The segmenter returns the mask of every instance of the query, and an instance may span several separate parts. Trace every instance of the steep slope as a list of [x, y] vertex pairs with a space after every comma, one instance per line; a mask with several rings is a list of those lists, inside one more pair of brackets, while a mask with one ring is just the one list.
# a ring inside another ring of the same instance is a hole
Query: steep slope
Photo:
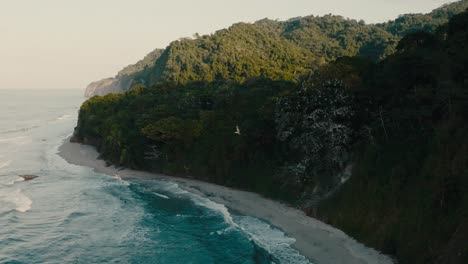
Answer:
[[262, 77], [276, 79], [294, 80], [313, 66], [313, 57], [310, 52], [289, 42], [278, 35], [254, 24], [239, 23], [225, 30], [221, 30], [210, 36], [203, 36], [196, 39], [185, 39], [173, 42], [166, 50], [149, 75], [149, 82], [153, 83], [164, 80], [179, 83], [184, 83], [195, 81], [231, 80], [242, 82], [251, 77]]
[[395, 46], [399, 39], [377, 26], [370, 24], [366, 24], [362, 21], [358, 21], [351, 19], [346, 19], [340, 16], [328, 15], [321, 17], [310, 16], [292, 19], [281, 23], [282, 31], [280, 35], [296, 44], [309, 50], [324, 62], [328, 62], [340, 57], [347, 56], [354, 56], [358, 55], [376, 60], [393, 52]]
[[113, 78], [107, 78], [99, 81], [93, 82], [86, 87], [85, 94], [85, 98], [89, 98], [93, 96], [102, 96], [106, 95], [110, 93], [121, 93], [127, 91], [134, 84], [134, 80], [131, 78], [122, 78], [117, 77]]
[[141, 60], [136, 63], [137, 64], [130, 65], [121, 70], [116, 76], [111, 78], [107, 78], [102, 80], [90, 83], [85, 90], [85, 97], [89, 98], [96, 95], [101, 96], [111, 93], [121, 93], [127, 91], [134, 84], [142, 81], [141, 75], [149, 68], [153, 66], [156, 61], [161, 55], [163, 51], [162, 49], [156, 49], [147, 55]]
[[107, 78], [97, 81], [93, 82], [88, 85], [85, 90], [85, 98], [89, 98], [96, 95], [101, 96], [105, 95], [109, 93], [116, 93], [120, 92], [120, 90], [115, 92], [107, 90], [109, 89], [107, 88], [111, 86], [114, 79], [115, 78]]
[[233, 80], [240, 83], [250, 78], [262, 77], [277, 80], [296, 80], [301, 75], [337, 58], [345, 56], [361, 56], [377, 60], [392, 54], [399, 39], [407, 33], [422, 30], [433, 32], [438, 26], [447, 22], [450, 17], [465, 10], [468, 6], [468, 0], [464, 0], [437, 9], [428, 14], [409, 14], [384, 24], [368, 25], [363, 22], [331, 15], [321, 17], [311, 16], [295, 18], [287, 21], [278, 21], [263, 19], [252, 24], [239, 23], [210, 35], [198, 36], [194, 39], [183, 39], [173, 42], [164, 50], [156, 50], [149, 54], [141, 61], [122, 70], [110, 84], [107, 78], [97, 84], [93, 83], [86, 94], [89, 96], [106, 94], [110, 92], [121, 92], [130, 89], [129, 84], [142, 83], [150, 85], [160, 81], [173, 81], [181, 84], [193, 81]]
[[400, 36], [401, 37], [414, 32], [421, 30], [428, 32], [434, 32], [439, 26], [447, 23], [451, 17], [464, 11], [468, 8], [468, 0], [463, 0], [448, 4], [445, 5], [432, 11], [431, 13], [427, 14], [409, 14], [403, 15], [392, 21], [385, 23], [376, 25], [396, 36]]
[[[395, 53], [378, 62], [361, 56], [340, 58], [317, 69], [299, 80], [244, 79], [207, 82], [189, 82], [198, 75], [174, 74], [170, 68], [165, 74], [173, 82], [160, 82], [150, 86], [137, 85], [125, 93], [92, 98], [81, 106], [74, 140], [95, 144], [104, 158], [120, 165], [194, 178], [250, 190], [289, 202], [343, 230], [359, 240], [396, 257], [400, 263], [449, 263], [462, 264], [468, 262], [467, 234], [468, 206], [468, 92], [467, 88], [468, 72], [468, 11], [454, 17], [434, 33], [418, 32], [407, 35], [398, 43]], [[180, 41], [174, 51], [166, 50], [156, 63], [156, 67], [168, 64], [178, 66], [177, 54], [188, 49], [183, 46], [200, 42]], [[288, 68], [272, 68], [269, 72], [286, 73]], [[193, 54], [187, 54], [184, 60], [197, 59]]]
[[184, 39], [171, 43], [145, 79], [150, 83], [154, 83], [165, 80], [183, 84], [192, 81], [207, 81], [232, 80], [241, 83], [250, 78], [255, 77], [268, 78], [274, 80], [296, 80], [299, 76], [318, 68], [325, 63], [342, 56], [353, 56], [358, 55], [377, 59], [391, 53], [397, 41], [396, 37], [373, 25], [368, 25], [336, 16], [315, 17], [311, 16], [289, 20], [285, 22], [263, 19], [252, 24], [242, 23], [236, 24], [227, 29], [221, 30], [212, 35], [201, 36], [195, 39]]
[[[150, 68], [155, 64], [156, 60], [160, 57], [164, 50], [162, 49], [155, 49], [144, 57], [144, 58], [136, 63], [137, 64], [130, 65], [126, 67], [120, 71], [119, 72], [116, 77], [121, 78], [136, 76], [140, 73], [144, 71], [148, 68]], [[138, 77], [133, 77], [136, 78]]]
[[360, 120], [366, 120], [361, 139], [356, 145], [353, 161], [353, 175], [337, 195], [320, 204], [317, 215], [351, 234], [358, 239], [397, 257], [401, 263], [428, 263], [461, 264], [468, 263], [468, 141], [466, 136], [468, 132], [468, 52], [468, 11], [453, 17], [448, 25], [441, 28], [436, 35], [420, 32], [408, 35], [399, 43], [397, 53], [373, 68], [373, 73], [362, 75], [365, 83], [356, 94], [359, 103], [365, 107], [359, 112]]

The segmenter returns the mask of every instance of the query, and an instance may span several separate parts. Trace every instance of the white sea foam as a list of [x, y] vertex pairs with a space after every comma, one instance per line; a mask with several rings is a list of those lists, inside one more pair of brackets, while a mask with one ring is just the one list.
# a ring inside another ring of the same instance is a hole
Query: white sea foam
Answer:
[[20, 212], [24, 212], [29, 211], [32, 207], [32, 200], [21, 192], [21, 189], [18, 189], [17, 194], [17, 195], [14, 200], [16, 204], [16, 210]]
[[32, 206], [32, 200], [27, 196], [23, 193], [21, 189], [17, 189], [17, 190], [8, 192], [2, 191], [0, 194], [0, 201], [12, 204], [14, 207], [14, 209], [20, 212], [26, 212], [30, 210]]
[[248, 216], [236, 216], [235, 220], [241, 230], [245, 233], [260, 247], [264, 249], [276, 260], [280, 263], [301, 264], [310, 264], [306, 257], [302, 256], [299, 252], [290, 246], [295, 242], [295, 238], [288, 237], [285, 233], [278, 229], [276, 229], [267, 223], [256, 218]]
[[127, 181], [122, 179], [122, 177], [117, 173], [115, 173], [114, 176], [111, 176], [118, 181], [115, 181], [120, 185], [125, 186], [129, 186], [131, 185], [130, 182]]
[[7, 185], [13, 185], [17, 182], [22, 182], [26, 180], [22, 177], [17, 176], [15, 177], [10, 181], [9, 181]]
[[167, 196], [159, 193], [154, 192], [155, 195], [161, 198], [166, 199], [171, 199]]
[[30, 142], [30, 140], [28, 137], [22, 136], [17, 136], [19, 137], [4, 138], [0, 138], [0, 143], [7, 144], [23, 145], [24, 145]]
[[209, 209], [216, 212], [220, 213], [223, 217], [226, 223], [236, 228], [236, 224], [233, 220], [231, 215], [226, 207], [222, 204], [217, 203], [198, 195], [187, 191], [179, 187], [178, 183], [168, 182], [161, 182], [160, 186], [163, 187], [164, 190], [177, 195], [187, 195], [195, 204]]
[[113, 183], [121, 186], [125, 186], [127, 187], [131, 185], [130, 182], [126, 181], [127, 180], [117, 179], [116, 183]]
[[230, 226], [237, 227], [237, 225], [234, 221], [231, 215], [225, 205], [214, 202], [206, 198], [194, 194], [190, 196], [190, 197], [193, 202], [198, 205], [220, 213], [223, 217], [226, 223], [230, 225]]
[[189, 192], [181, 188], [180, 188], [178, 184], [172, 182], [168, 182], [160, 181], [160, 183], [158, 185], [164, 190], [173, 194], [177, 195], [190, 194]]
[[223, 235], [228, 232], [235, 230], [239, 230], [247, 234], [252, 241], [265, 250], [276, 260], [280, 263], [303, 264], [311, 264], [306, 257], [302, 256], [299, 252], [290, 246], [296, 241], [294, 238], [289, 237], [282, 231], [273, 227], [267, 223], [256, 218], [248, 216], [232, 216], [225, 205], [214, 202], [209, 199], [186, 191], [182, 189], [175, 183], [170, 183], [164, 188], [172, 193], [185, 194], [189, 193], [189, 198], [197, 205], [207, 208], [213, 211], [217, 212], [223, 216], [224, 220], [229, 226], [225, 229], [210, 233], [210, 235]]
[[362, 244], [352, 239], [349, 239], [344, 242], [345, 249], [346, 247], [350, 253], [357, 258], [364, 259], [362, 260], [372, 259], [376, 260], [377, 258], [378, 262], [376, 263], [385, 264], [390, 264], [397, 263], [394, 260], [372, 248], [368, 248]]
[[38, 128], [41, 126], [39, 125], [32, 125], [32, 126], [20, 128], [15, 129], [11, 130], [0, 131], [0, 135], [13, 133], [20, 132], [26, 132], [33, 129]]
[[127, 186], [127, 187], [131, 185], [130, 182], [123, 180], [120, 181], [120, 182], [123, 186]]
[[0, 178], [0, 186], [11, 186], [15, 184], [17, 182], [25, 181], [24, 178], [17, 176], [3, 176], [1, 177]]
[[13, 179], [13, 184], [16, 182], [21, 182], [25, 181], [25, 178], [17, 176], [16, 176], [14, 180]]
[[67, 120], [73, 117], [71, 116], [73, 115], [68, 114], [65, 114], [61, 116], [56, 119], [56, 120], [60, 121], [63, 120]]
[[11, 164], [12, 160], [7, 160], [9, 161], [1, 162], [0, 163], [0, 169], [3, 168], [7, 167]]

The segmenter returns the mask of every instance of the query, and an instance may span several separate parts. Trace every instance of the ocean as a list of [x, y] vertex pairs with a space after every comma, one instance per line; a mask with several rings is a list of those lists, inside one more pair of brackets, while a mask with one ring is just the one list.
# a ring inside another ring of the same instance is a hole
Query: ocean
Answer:
[[[174, 183], [154, 180], [132, 180], [126, 181], [94, 172], [90, 168], [69, 164], [57, 154], [59, 146], [70, 136], [76, 124], [78, 109], [84, 99], [80, 90], [0, 90], [0, 263], [198, 263], [292, 263], [311, 263], [290, 246], [295, 240], [286, 236], [283, 232], [256, 218], [233, 214], [222, 205], [183, 190]], [[36, 175], [40, 177], [26, 181], [18, 175]]]

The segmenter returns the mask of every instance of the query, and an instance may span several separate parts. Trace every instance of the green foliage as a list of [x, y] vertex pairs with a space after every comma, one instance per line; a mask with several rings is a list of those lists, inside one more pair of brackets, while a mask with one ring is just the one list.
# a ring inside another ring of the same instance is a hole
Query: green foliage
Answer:
[[468, 11], [454, 17], [439, 37], [428, 33], [418, 32], [406, 36], [399, 44], [397, 53], [376, 66], [372, 73], [364, 75], [366, 81], [356, 95], [358, 100], [364, 108], [360, 110], [365, 121], [362, 126], [365, 130], [356, 146], [353, 167], [353, 176], [337, 195], [320, 205], [318, 212], [322, 218], [348, 232], [359, 239], [396, 257], [400, 263], [466, 263], [468, 259], [467, 243], [468, 233], [468, 166], [466, 162], [468, 154], [467, 124], [468, 118], [468, 96], [466, 72], [459, 69], [467, 67], [468, 53], [466, 47], [468, 20]]
[[260, 27], [250, 24], [239, 23], [227, 29], [219, 31], [211, 36], [204, 36], [197, 39], [184, 39], [170, 43], [159, 63], [148, 76], [150, 84], [164, 79], [178, 83], [185, 83], [195, 81], [233, 80], [237, 82], [243, 82], [252, 77], [260, 77], [274, 79], [293, 80], [310, 68], [313, 57], [311, 53]]
[[283, 30], [282, 35], [287, 39], [309, 50], [316, 56], [321, 58], [323, 62], [329, 62], [343, 56], [354, 56], [358, 55], [370, 58], [376, 60], [389, 54], [392, 53], [394, 45], [398, 42], [398, 38], [378, 27], [374, 25], [366, 25], [365, 23], [343, 18], [344, 17], [327, 15], [322, 17], [317, 17], [311, 16], [293, 19], [283, 23]]
[[408, 33], [419, 31], [433, 32], [441, 25], [446, 23], [450, 17], [463, 11], [468, 7], [468, 0], [465, 0], [438, 8], [429, 14], [404, 15], [394, 21], [383, 24], [373, 25], [339, 16], [327, 15], [322, 17], [310, 16], [295, 18], [285, 21], [263, 19], [252, 24], [246, 23], [239, 23], [210, 35], [194, 35], [194, 39], [184, 38], [173, 42], [165, 49], [156, 49], [134, 65], [129, 65], [118, 73], [113, 84], [111, 91], [126, 90], [134, 84], [140, 83], [150, 86], [161, 81], [168, 81], [181, 84], [197, 81], [209, 82], [230, 80], [241, 83], [252, 78], [264, 78], [274, 80], [297, 81], [301, 75], [307, 74], [330, 62], [342, 57], [360, 56], [375, 61], [386, 57], [394, 53], [396, 45], [401, 38]]
[[[151, 86], [137, 85], [124, 94], [90, 98], [81, 108], [75, 138], [96, 145], [104, 158], [122, 165], [182, 176], [189, 176], [221, 184], [243, 188], [288, 201], [339, 227], [364, 242], [395, 256], [402, 263], [448, 263], [447, 258], [457, 258], [461, 264], [468, 261], [468, 254], [464, 237], [468, 237], [468, 138], [468, 104], [467, 71], [468, 11], [453, 17], [448, 24], [436, 30], [432, 26], [456, 12], [465, 0], [432, 12], [430, 16], [442, 19], [431, 23], [428, 31], [412, 32], [414, 28], [425, 28], [417, 22], [400, 30], [410, 32], [397, 45], [396, 38], [381, 29], [390, 25], [376, 26], [332, 16], [299, 18], [284, 22], [262, 20], [252, 24], [238, 24], [212, 35], [173, 42], [141, 76]], [[348, 180], [347, 172], [351, 167], [353, 176]]]
[[290, 189], [298, 190], [302, 200], [310, 200], [311, 196], [321, 197], [333, 190], [334, 186], [338, 185], [341, 180], [339, 176], [349, 161], [349, 148], [352, 138], [351, 120], [354, 114], [351, 95], [347, 94], [345, 85], [342, 81], [335, 79], [326, 79], [322, 76], [313, 76], [303, 82], [301, 88], [289, 95], [279, 99], [275, 118], [276, 126], [278, 131], [277, 138], [289, 146], [285, 154], [287, 165], [282, 169], [282, 183]]
[[127, 78], [132, 77], [136, 78], [148, 69], [153, 67], [156, 61], [162, 54], [164, 50], [162, 49], [155, 49], [155, 50], [146, 55], [143, 59], [137, 62], [136, 64], [130, 65], [121, 70], [117, 75], [118, 78]]
[[[276, 102], [275, 96], [295, 87], [295, 83], [259, 79], [239, 84], [231, 82], [207, 83], [192, 83], [175, 87], [170, 83], [161, 83], [150, 88], [136, 87], [124, 94], [90, 98], [81, 108], [78, 125], [75, 135], [82, 140], [96, 144], [104, 157], [116, 163], [137, 168], [150, 169], [170, 174], [195, 176], [213, 181], [251, 189], [266, 193], [272, 193], [273, 179], [269, 178], [276, 168], [278, 151], [272, 151], [277, 148], [273, 116]], [[235, 134], [238, 126], [241, 133]]]
[[181, 143], [186, 143], [190, 142], [195, 138], [199, 136], [201, 129], [201, 125], [199, 121], [193, 120], [186, 121], [176, 117], [170, 116], [172, 117], [165, 118], [149, 124], [142, 129], [143, 134], [150, 139], [156, 142], [165, 143], [173, 142], [174, 144]]
[[183, 39], [171, 43], [154, 65], [153, 69], [148, 70], [144, 78], [147, 83], [155, 83], [162, 80], [167, 80], [182, 84], [194, 81], [206, 81], [233, 80], [241, 83], [253, 77], [260, 77], [275, 80], [297, 80], [299, 76], [318, 68], [318, 66], [342, 56], [364, 56], [375, 60], [392, 53], [397, 42], [398, 38], [374, 25], [366, 25], [362, 23], [337, 16], [330, 16], [318, 17], [311, 16], [284, 21], [261, 20], [253, 24], [241, 23], [236, 24], [227, 29], [218, 31], [214, 34], [199, 37], [195, 39]]
[[378, 25], [378, 26], [396, 36], [402, 37], [408, 34], [420, 31], [422, 30], [428, 32], [435, 32], [437, 28], [442, 25], [448, 23], [449, 19], [455, 15], [464, 12], [468, 7], [468, 0], [462, 0], [460, 1], [445, 5], [440, 8], [436, 9], [428, 14], [411, 14], [403, 15], [393, 21]]

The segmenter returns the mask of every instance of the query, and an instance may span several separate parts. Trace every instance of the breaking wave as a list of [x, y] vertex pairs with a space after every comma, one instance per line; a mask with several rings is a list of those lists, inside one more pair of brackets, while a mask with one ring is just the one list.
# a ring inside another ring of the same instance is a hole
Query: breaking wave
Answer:
[[9, 161], [1, 162], [0, 163], [0, 169], [3, 168], [7, 167], [11, 164], [12, 160], [7, 160]]
[[40, 127], [42, 125], [31, 125], [31, 126], [20, 128], [8, 130], [0, 131], [0, 135], [5, 134], [15, 133], [20, 132], [26, 132]]
[[273, 227], [267, 223], [256, 218], [248, 216], [240, 216], [235, 218], [239, 228], [246, 233], [255, 244], [266, 251], [271, 256], [274, 263], [304, 264], [310, 264], [310, 262], [296, 250], [291, 245], [297, 241], [293, 238], [289, 237], [282, 231]]
[[55, 119], [58, 121], [71, 119], [73, 116], [70, 114], [65, 114], [61, 116]]
[[3, 191], [0, 195], [0, 202], [5, 203], [10, 205], [10, 207], [8, 206], [3, 206], [2, 211], [7, 210], [5, 211], [9, 211], [13, 209], [19, 212], [24, 212], [22, 213], [29, 211], [32, 207], [32, 200], [27, 196], [23, 193], [21, 189], [17, 189], [14, 191]]
[[[228, 227], [222, 230], [216, 232], [217, 235], [223, 235], [229, 232], [236, 230], [240, 231], [248, 236], [249, 238], [260, 251], [265, 251], [263, 255], [267, 255], [272, 263], [305, 264], [312, 264], [303, 256], [291, 246], [296, 240], [293, 238], [289, 237], [282, 231], [273, 227], [269, 224], [256, 218], [248, 216], [233, 216], [225, 205], [213, 201], [207, 198], [186, 191], [181, 188], [175, 183], [166, 182], [164, 189], [176, 194], [187, 194], [189, 198], [193, 201], [195, 205], [204, 207], [221, 215]], [[211, 232], [211, 235], [216, 234]]]

